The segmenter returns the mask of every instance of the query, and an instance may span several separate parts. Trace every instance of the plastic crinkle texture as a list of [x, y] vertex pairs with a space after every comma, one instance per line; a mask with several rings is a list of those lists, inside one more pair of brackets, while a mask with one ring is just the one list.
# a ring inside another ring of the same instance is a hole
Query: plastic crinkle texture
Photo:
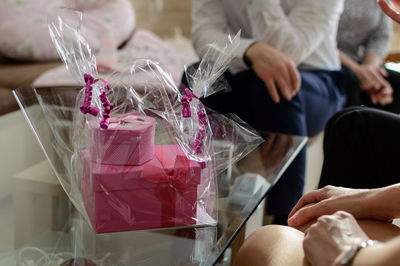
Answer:
[[[79, 30], [82, 20], [82, 13], [68, 8], [62, 8], [48, 18], [49, 31], [59, 55], [74, 78], [82, 84], [81, 89], [60, 90], [55, 93], [43, 94], [36, 90], [36, 96], [53, 136], [51, 145], [42, 145], [61, 184], [76, 208], [86, 219], [96, 233], [104, 233], [173, 227], [205, 225], [215, 225], [217, 218], [217, 197], [216, 176], [259, 145], [263, 140], [257, 133], [232, 119], [207, 109], [200, 99], [228, 87], [215, 84], [227, 67], [239, 42], [239, 34], [233, 38], [228, 37], [225, 44], [212, 44], [200, 64], [200, 68], [188, 77], [190, 88], [180, 91], [175, 85], [170, 74], [165, 72], [159, 64], [145, 59], [135, 61], [128, 65], [117, 66], [111, 74], [99, 75], [95, 56]], [[37, 133], [40, 142], [48, 142], [42, 134]], [[229, 149], [229, 160], [225, 159], [226, 149]]]

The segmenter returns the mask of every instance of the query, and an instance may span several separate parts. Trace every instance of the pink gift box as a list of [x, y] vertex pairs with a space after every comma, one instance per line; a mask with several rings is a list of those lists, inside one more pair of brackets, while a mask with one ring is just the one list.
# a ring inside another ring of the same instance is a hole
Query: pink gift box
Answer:
[[155, 146], [155, 157], [144, 165], [132, 166], [108, 165], [91, 162], [88, 151], [83, 151], [83, 174], [81, 182], [81, 188], [85, 206], [94, 229], [96, 233], [106, 233], [124, 231], [183, 226], [196, 224], [197, 198], [197, 187], [200, 182], [201, 167], [199, 163], [189, 160], [178, 145]]
[[120, 117], [116, 117], [110, 118], [110, 123], [107, 130], [101, 129], [97, 120], [94, 120], [89, 123], [89, 126], [92, 138], [91, 152], [93, 160], [102, 164], [121, 165], [139, 165], [151, 160], [154, 155], [155, 119], [151, 117], [139, 114], [131, 114]]

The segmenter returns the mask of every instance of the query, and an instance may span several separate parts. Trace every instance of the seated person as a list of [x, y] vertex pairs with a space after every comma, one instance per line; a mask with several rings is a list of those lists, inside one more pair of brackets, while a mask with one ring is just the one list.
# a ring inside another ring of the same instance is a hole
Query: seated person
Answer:
[[[295, 228], [272, 225], [261, 228], [252, 233], [245, 242], [239, 251], [234, 264], [235, 266], [246, 265], [258, 266], [265, 265], [314, 265], [318, 266], [331, 265], [360, 265], [364, 266], [371, 265], [397, 265], [400, 260], [400, 228], [387, 221], [400, 217], [400, 184], [370, 190], [360, 189], [350, 189], [330, 186], [304, 195], [290, 214], [289, 224]], [[310, 222], [312, 218], [317, 218], [317, 220]], [[380, 242], [369, 240], [379, 240]]]
[[343, 14], [340, 18], [337, 38], [341, 61], [343, 65], [343, 72], [347, 78], [347, 83], [346, 88], [349, 95], [347, 105], [365, 105], [371, 107], [375, 107], [400, 114], [400, 73], [385, 68], [382, 65], [386, 56], [390, 35], [392, 30], [390, 17], [385, 16], [379, 7], [376, 0], [353, 0], [351, 1], [345, 1]]
[[[257, 230], [247, 239], [237, 255], [234, 265], [355, 265], [397, 265], [400, 258], [400, 228], [390, 223], [392, 219], [400, 217], [400, 183], [385, 187], [373, 189], [353, 189], [329, 186], [309, 193], [303, 196], [290, 213], [288, 223], [293, 228], [278, 226], [267, 226]], [[381, 121], [381, 124], [387, 124], [376, 138], [383, 134], [390, 145], [383, 144], [382, 149], [388, 148], [388, 152], [376, 155], [373, 147], [362, 150], [355, 150], [356, 145], [350, 145], [351, 152], [358, 153], [362, 157], [364, 152], [371, 157], [375, 156], [375, 162], [385, 159], [397, 153], [390, 153], [390, 146], [398, 143], [397, 134], [385, 135], [389, 131], [400, 132], [400, 117], [372, 109], [364, 109], [360, 108], [350, 108], [351, 113], [357, 112], [362, 113], [362, 120], [371, 120], [364, 124], [370, 127], [380, 127], [371, 121]], [[330, 132], [335, 133], [335, 126], [347, 120], [350, 124], [361, 117], [348, 115], [345, 110], [330, 121], [331, 126], [327, 130], [326, 139], [330, 139]], [[400, 173], [396, 168], [397, 160], [393, 159], [386, 164], [370, 162], [375, 167], [376, 171], [393, 175]], [[377, 0], [383, 10], [390, 16], [400, 22], [400, 14], [391, 10], [385, 0]], [[355, 172], [362, 171], [365, 164], [354, 164]], [[349, 138], [345, 138], [347, 143], [359, 142], [349, 134]], [[373, 136], [374, 133], [365, 128], [367, 134]], [[366, 174], [374, 179], [374, 172]], [[383, 241], [380, 245], [371, 239]], [[348, 150], [344, 150], [341, 154], [346, 154]], [[367, 145], [370, 143], [360, 143], [360, 145]], [[356, 162], [358, 158], [351, 159]], [[350, 132], [351, 128], [346, 131]]]
[[[205, 105], [222, 113], [235, 113], [253, 127], [259, 130], [306, 136], [313, 136], [322, 131], [329, 118], [345, 104], [346, 96], [341, 79], [339, 54], [336, 45], [336, 29], [343, 6], [343, 1], [325, 0], [321, 1], [309, 0], [300, 1], [290, 0], [256, 0], [251, 2], [235, 0], [194, 0], [192, 10], [192, 36], [194, 47], [201, 58], [208, 43], [226, 39], [226, 32], [241, 32], [242, 40], [229, 70], [224, 75], [233, 91], [221, 92], [202, 99]], [[275, 216], [274, 223], [285, 223], [290, 210], [301, 196], [304, 183], [305, 149], [303, 149], [268, 196], [267, 212]]]

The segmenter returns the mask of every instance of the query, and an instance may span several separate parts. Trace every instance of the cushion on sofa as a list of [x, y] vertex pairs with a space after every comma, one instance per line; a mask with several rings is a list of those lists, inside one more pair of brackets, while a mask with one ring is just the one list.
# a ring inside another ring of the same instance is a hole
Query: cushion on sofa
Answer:
[[101, 38], [113, 38], [117, 46], [130, 37], [135, 25], [135, 16], [130, 0], [115, 0], [111, 1], [107, 0], [8, 0], [2, 1], [0, 13], [0, 55], [10, 58], [20, 60], [38, 61], [58, 59], [58, 56], [50, 39], [47, 26], [47, 15], [58, 7], [63, 6], [68, 6], [83, 11], [85, 15], [82, 30], [83, 34], [93, 49], [95, 50], [99, 48], [101, 42]]

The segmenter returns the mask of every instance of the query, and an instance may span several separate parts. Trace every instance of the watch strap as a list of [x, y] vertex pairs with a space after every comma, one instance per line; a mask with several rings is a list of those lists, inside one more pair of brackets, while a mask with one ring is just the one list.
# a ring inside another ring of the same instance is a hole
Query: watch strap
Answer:
[[375, 245], [381, 243], [377, 240], [366, 240], [368, 241], [364, 241], [359, 244], [354, 246], [344, 254], [344, 255], [340, 261], [339, 265], [344, 266], [351, 266], [354, 260], [354, 259], [360, 250], [367, 247], [375, 246]]

